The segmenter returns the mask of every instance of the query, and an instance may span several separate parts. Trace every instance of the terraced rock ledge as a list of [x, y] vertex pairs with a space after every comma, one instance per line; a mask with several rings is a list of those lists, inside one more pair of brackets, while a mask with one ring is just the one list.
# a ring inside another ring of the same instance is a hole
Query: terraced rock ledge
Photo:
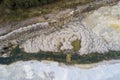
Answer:
[[[12, 26], [1, 27], [0, 30], [1, 30], [0, 35], [0, 52], [2, 57], [7, 57], [11, 55], [10, 53], [11, 53], [12, 48], [15, 48], [15, 46], [19, 45], [22, 50], [27, 53], [49, 52], [62, 52], [66, 53], [71, 51], [72, 54], [76, 53], [79, 55], [81, 55], [93, 53], [100, 53], [104, 54], [109, 52], [110, 51], [120, 51], [119, 34], [119, 30], [118, 32], [119, 26], [119, 9], [120, 3], [115, 0], [114, 2], [111, 0], [107, 1], [108, 0], [104, 0], [102, 1], [97, 1], [81, 6], [76, 7], [76, 9], [68, 9], [64, 11], [62, 11], [57, 14], [50, 14], [45, 16], [45, 18], [47, 17], [46, 21], [41, 22], [25, 26], [25, 24], [20, 25], [16, 25], [16, 27], [11, 25]], [[91, 9], [91, 5], [92, 7], [96, 6], [96, 4], [104, 7], [99, 8], [96, 10]], [[84, 11], [89, 8], [87, 7], [90, 7], [89, 12]], [[105, 7], [105, 3], [106, 1], [106, 6]], [[79, 44], [77, 47], [76, 44]], [[115, 29], [116, 27], [117, 29], [117, 30]], [[109, 2], [109, 6], [108, 4]], [[74, 45], [73, 43], [74, 41]]]
[[120, 44], [120, 0], [96, 0], [92, 2], [81, 6], [76, 6], [73, 10], [73, 8], [68, 9], [55, 13], [48, 14], [42, 17], [34, 18], [23, 21], [4, 24], [0, 24], [0, 80], [120, 80]]

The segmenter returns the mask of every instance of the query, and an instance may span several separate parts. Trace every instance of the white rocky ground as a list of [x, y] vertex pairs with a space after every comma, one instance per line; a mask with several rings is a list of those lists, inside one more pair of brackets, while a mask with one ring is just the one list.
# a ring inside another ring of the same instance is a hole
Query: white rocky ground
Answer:
[[[107, 61], [105, 65], [105, 63], [99, 64], [96, 66], [91, 67], [91, 68], [87, 68], [71, 66], [61, 65], [56, 62], [47, 62], [31, 61], [24, 61], [26, 62], [21, 61], [19, 62], [18, 62], [8, 65], [0, 65], [0, 80], [120, 80], [120, 65], [119, 60], [116, 64], [115, 62], [117, 61], [111, 61], [109, 64]], [[87, 65], [87, 67], [88, 67], [91, 65]]]
[[[110, 50], [120, 51], [120, 2], [117, 4], [113, 6], [105, 6], [93, 11], [88, 13], [87, 8], [91, 8], [90, 10], [93, 8], [97, 7], [97, 8], [101, 6], [99, 5], [105, 5], [103, 4], [113, 0], [102, 0], [100, 1], [96, 1], [95, 5], [94, 6], [90, 4], [95, 4], [93, 3], [81, 6], [74, 10], [75, 9], [68, 9], [64, 11], [62, 11], [57, 14], [50, 14], [53, 16], [48, 15], [45, 17], [48, 17], [48, 20], [45, 20], [45, 21], [26, 26], [27, 25], [20, 27], [20, 25], [18, 25], [14, 30], [14, 26], [8, 27], [10, 26], [3, 28], [5, 27], [0, 27], [0, 56], [4, 55], [2, 54], [7, 54], [7, 57], [11, 49], [11, 44], [14, 45], [21, 45], [19, 46], [25, 50], [23, 51], [29, 52], [36, 53], [40, 51], [49, 51], [58, 52], [62, 50], [74, 49], [73, 48], [72, 44], [70, 43], [76, 40], [80, 40], [81, 43], [80, 44], [81, 46], [79, 50], [78, 49], [78, 54], [83, 55], [81, 54], [86, 54], [95, 52], [102, 53], [108, 52]], [[77, 14], [79, 13], [83, 15], [86, 13], [80, 13], [83, 11], [87, 11], [86, 14], [86, 15], [81, 22], [81, 17]], [[114, 1], [118, 1], [119, 0], [115, 0], [111, 3], [115, 4]], [[6, 48], [7, 46], [8, 50], [7, 52]], [[75, 18], [77, 15], [77, 19]]]
[[79, 53], [80, 55], [95, 52], [102, 53], [110, 51], [108, 50], [112, 50], [119, 51], [120, 49], [120, 1], [117, 5], [111, 6], [102, 7], [97, 10], [94, 11], [89, 13], [82, 21], [81, 23], [79, 19], [74, 20], [69, 23], [65, 25], [64, 25], [62, 29], [46, 35], [42, 34], [41, 35], [34, 38], [28, 40], [20, 46], [27, 52], [39, 52], [40, 50], [45, 51], [50, 51], [57, 52], [62, 50], [73, 49], [73, 47], [71, 44], [72, 41], [77, 40], [77, 39], [81, 41], [80, 46], [81, 44], [81, 48], [79, 49]]
[[[28, 41], [23, 42], [20, 46], [22, 48], [27, 52], [37, 52], [41, 50], [44, 51], [50, 51], [57, 52], [61, 50], [73, 49], [73, 47], [71, 44], [72, 41], [79, 40], [81, 41], [81, 48], [79, 49], [79, 53], [80, 55], [89, 53], [96, 52], [102, 53], [107, 52], [110, 50], [120, 51], [120, 1], [117, 5], [111, 6], [102, 7], [89, 13], [87, 13], [87, 15], [80, 23], [80, 19], [76, 19], [67, 24], [65, 24], [62, 28], [62, 29], [57, 30], [49, 34], [36, 34], [39, 36], [26, 40]], [[60, 64], [56, 62], [42, 62], [31, 60], [33, 61], [21, 61], [13, 63], [9, 65], [1, 65], [0, 63], [0, 80], [120, 80], [120, 61], [109, 61], [96, 64], [92, 65], [93, 64], [81, 65], [77, 65], [71, 66]], [[20, 37], [19, 33], [24, 34], [24, 32], [36, 30], [40, 30], [40, 32], [45, 32], [43, 29], [44, 27], [47, 28], [46, 26], [50, 26], [48, 22], [38, 23], [24, 27], [19, 28], [11, 31], [11, 30], [7, 32], [7, 33], [1, 29], [0, 30], [0, 39], [1, 42], [0, 47], [2, 43], [4, 44], [2, 41], [11, 39], [12, 38], [18, 34]], [[0, 50], [2, 50], [1, 46]], [[1, 35], [1, 34], [5, 34], [3, 35]]]
[[120, 50], [120, 1], [117, 5], [110, 7], [111, 6], [102, 7], [99, 9], [92, 12], [90, 12], [90, 13], [85, 19], [84, 17], [83, 23], [84, 21], [87, 27], [88, 25], [97, 36], [100, 36], [105, 39], [108, 44], [109, 42], [109, 46], [110, 50]]
[[24, 43], [23, 43], [22, 47], [24, 47], [24, 50], [27, 52], [39, 52], [40, 50], [45, 51], [51, 51], [56, 52], [62, 50], [73, 49], [73, 45], [72, 47], [71, 42], [76, 40], [78, 40], [76, 39], [81, 40], [80, 46], [81, 44], [81, 49], [79, 51], [80, 54], [86, 54], [84, 53], [88, 54], [86, 53], [96, 52], [96, 51], [100, 53], [102, 53], [108, 51], [107, 44], [101, 37], [95, 35], [90, 29], [79, 22], [79, 20], [76, 20], [64, 26], [64, 28], [59, 31], [56, 31], [50, 34], [46, 35], [42, 35], [38, 36], [35, 38], [33, 38], [28, 40]]

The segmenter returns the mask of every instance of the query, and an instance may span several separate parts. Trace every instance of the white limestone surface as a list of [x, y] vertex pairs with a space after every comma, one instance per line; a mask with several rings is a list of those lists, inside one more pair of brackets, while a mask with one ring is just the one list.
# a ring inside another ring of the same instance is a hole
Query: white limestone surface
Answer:
[[107, 6], [99, 8], [99, 9], [89, 13], [86, 18], [84, 18], [83, 22], [87, 25], [85, 26], [89, 26], [94, 33], [98, 36], [100, 36], [105, 39], [106, 42], [109, 43], [109, 49], [112, 50], [120, 51], [120, 2], [117, 3], [119, 4], [112, 6]]
[[73, 47], [71, 44], [72, 42], [76, 40], [80, 40], [81, 43], [80, 44], [81, 46], [78, 52], [79, 55], [91, 53], [97, 52], [99, 53], [103, 53], [107, 52], [111, 50], [116, 51], [120, 51], [120, 2], [117, 2], [119, 3], [113, 6], [108, 6], [99, 8], [99, 9], [89, 13], [87, 15], [80, 23], [80, 21], [79, 19], [71, 21], [71, 22], [63, 26], [62, 30], [56, 31], [46, 35], [44, 34], [40, 34], [40, 36], [35, 37], [28, 40], [21, 45], [21, 46], [24, 50], [25, 51], [29, 53], [29, 52], [36, 53], [40, 51], [48, 51], [57, 52], [65, 50], [73, 49]]
[[[48, 26], [48, 22], [44, 22], [42, 23], [38, 23], [26, 26], [27, 27], [22, 27], [12, 31], [6, 34], [7, 35], [0, 36], [0, 40], [2, 40], [6, 39], [6, 38], [16, 34], [18, 33], [22, 33], [22, 32], [31, 30], [39, 27]], [[3, 30], [2, 30], [2, 31], [6, 32]], [[2, 34], [1, 30], [0, 31]]]
[[113, 63], [99, 64], [96, 66], [89, 68], [82, 68], [73, 66], [61, 65], [56, 62], [46, 62], [32, 61], [28, 61], [22, 62], [24, 61], [18, 61], [20, 62], [13, 63], [9, 65], [0, 65], [0, 80], [120, 80], [120, 65], [119, 61], [118, 63]]
[[94, 52], [96, 52], [103, 53], [108, 51], [107, 44], [104, 40], [105, 39], [103, 39], [92, 32], [89, 28], [90, 27], [87, 27], [83, 24], [78, 21], [80, 20], [75, 20], [77, 21], [74, 21], [70, 23], [69, 24], [64, 26], [64, 28], [58, 31], [56, 31], [52, 33], [47, 35], [41, 34], [41, 35], [34, 38], [32, 38], [28, 40], [20, 46], [25, 49], [24, 50], [24, 51], [29, 52], [36, 53], [40, 51], [50, 51], [57, 52], [65, 50], [73, 49], [73, 45], [72, 47], [71, 43], [76, 40], [80, 40], [81, 44], [80, 42], [81, 48], [79, 49], [79, 53], [80, 55], [89, 53]]

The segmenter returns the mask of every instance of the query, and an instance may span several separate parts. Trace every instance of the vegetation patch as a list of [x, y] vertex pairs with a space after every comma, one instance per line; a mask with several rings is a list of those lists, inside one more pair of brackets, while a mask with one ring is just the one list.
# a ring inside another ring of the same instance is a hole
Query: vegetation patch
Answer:
[[98, 53], [93, 53], [80, 56], [81, 55], [76, 54], [70, 55], [64, 54], [61, 52], [41, 52], [34, 54], [36, 53], [29, 53], [23, 52], [18, 46], [12, 50], [11, 55], [11, 56], [6, 58], [0, 57], [0, 64], [10, 64], [17, 61], [21, 61], [22, 59], [22, 61], [33, 60], [40, 60], [38, 61], [44, 60], [48, 60], [60, 62], [67, 64], [69, 63], [70, 64], [87, 64], [94, 63], [105, 60], [118, 59], [120, 59], [120, 52], [118, 51], [119, 52], [113, 51], [111, 51], [107, 53], [102, 54]]
[[72, 8], [78, 5], [84, 4], [95, 0], [0, 0], [0, 23], [7, 21], [18, 21], [23, 20], [29, 18], [35, 17], [42, 16], [49, 13], [55, 13], [64, 9], [68, 8]]
[[71, 44], [73, 47], [73, 51], [77, 52], [80, 48], [81, 47], [80, 42], [81, 44], [80, 40], [76, 39], [78, 40], [73, 41]]

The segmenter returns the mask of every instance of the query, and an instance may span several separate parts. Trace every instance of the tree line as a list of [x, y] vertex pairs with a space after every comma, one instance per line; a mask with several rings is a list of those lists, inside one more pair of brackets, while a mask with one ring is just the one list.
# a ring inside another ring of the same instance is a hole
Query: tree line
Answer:
[[59, 0], [0, 0], [0, 5], [1, 5], [6, 8], [12, 9], [23, 8], [23, 9], [26, 8], [24, 9], [32, 7], [40, 6], [51, 3]]

